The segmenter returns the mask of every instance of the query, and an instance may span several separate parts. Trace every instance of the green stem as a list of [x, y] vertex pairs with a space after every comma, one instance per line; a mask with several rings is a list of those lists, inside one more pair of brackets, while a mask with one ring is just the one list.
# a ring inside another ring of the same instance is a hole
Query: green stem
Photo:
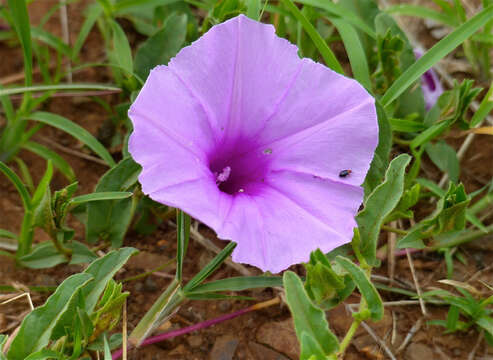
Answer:
[[142, 273], [131, 277], [126, 278], [120, 281], [123, 283], [126, 282], [133, 281], [144, 278], [150, 275], [167, 267], [175, 261], [175, 259], [171, 259], [171, 260], [156, 268], [147, 272]]
[[395, 233], [403, 235], [407, 235], [408, 233], [408, 231], [391, 227], [390, 226], [382, 225], [381, 228], [381, 230], [385, 230], [386, 231]]
[[57, 251], [64, 255], [67, 259], [68, 260], [70, 260], [72, 255], [72, 250], [68, 248], [63, 245], [63, 239], [64, 235], [63, 231], [59, 231], [53, 236], [51, 236], [52, 240]]
[[347, 348], [351, 342], [361, 322], [361, 319], [354, 319], [344, 338], [340, 344], [340, 349], [338, 353], [338, 357], [342, 359]]

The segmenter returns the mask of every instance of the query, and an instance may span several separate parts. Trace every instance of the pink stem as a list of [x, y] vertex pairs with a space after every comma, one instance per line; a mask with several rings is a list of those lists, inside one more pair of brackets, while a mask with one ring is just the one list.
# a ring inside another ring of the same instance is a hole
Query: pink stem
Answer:
[[[250, 307], [242, 309], [232, 313], [228, 314], [193, 325], [183, 328], [163, 333], [157, 335], [144, 340], [140, 346], [145, 346], [160, 342], [174, 337], [182, 335], [208, 327], [237, 317], [252, 311], [256, 310], [256, 306], [250, 306]], [[112, 354], [112, 360], [118, 360], [122, 355], [124, 349], [120, 349]], [[126, 348], [130, 350], [130, 345]]]

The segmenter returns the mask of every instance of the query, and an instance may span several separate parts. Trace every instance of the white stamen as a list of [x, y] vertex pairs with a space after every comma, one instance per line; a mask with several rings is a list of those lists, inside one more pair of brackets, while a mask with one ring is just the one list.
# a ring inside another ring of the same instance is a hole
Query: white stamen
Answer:
[[244, 191], [245, 190], [241, 188], [237, 191], [240, 193], [243, 193]]
[[221, 183], [226, 181], [228, 180], [231, 173], [231, 167], [228, 166], [222, 169], [221, 173], [220, 173], [216, 175], [216, 181], [217, 183]]

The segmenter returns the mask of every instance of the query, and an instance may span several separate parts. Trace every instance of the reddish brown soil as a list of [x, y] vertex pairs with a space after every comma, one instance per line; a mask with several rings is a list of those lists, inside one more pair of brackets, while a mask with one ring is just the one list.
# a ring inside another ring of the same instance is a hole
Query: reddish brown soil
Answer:
[[[251, 359], [296, 359], [297, 345], [288, 310], [285, 306], [273, 306], [200, 331], [130, 353], [129, 359]], [[476, 330], [458, 334], [444, 334], [444, 329], [424, 323], [405, 350], [396, 356], [400, 359], [466, 359], [479, 338]], [[165, 223], [150, 236], [142, 236], [131, 231], [125, 239], [125, 244], [142, 250], [138, 258], [131, 261], [116, 277], [120, 280], [147, 271], [164, 263], [175, 256], [175, 230]], [[51, 269], [33, 271], [17, 268], [13, 262], [0, 256], [0, 285], [31, 286], [55, 286], [71, 274], [81, 271], [83, 267], [60, 265]], [[481, 187], [493, 177], [493, 142], [486, 136], [478, 136], [462, 161], [461, 179], [469, 192]], [[397, 354], [397, 349], [412, 327], [423, 315], [418, 305], [387, 307], [383, 321], [370, 325], [378, 336]], [[131, 293], [128, 302], [128, 326], [130, 332], [170, 280], [165, 275], [173, 275], [173, 268], [163, 270], [160, 276], [153, 275], [143, 279], [125, 283], [125, 289]], [[89, 100], [64, 98], [49, 100], [42, 109], [64, 115], [95, 134], [109, 116], [100, 106]], [[254, 302], [232, 300], [228, 301], [195, 301], [184, 304], [178, 313], [166, 326], [172, 329], [183, 327], [246, 307]], [[21, 202], [14, 188], [4, 177], [0, 175], [0, 228], [15, 232], [19, 230], [23, 214]], [[447, 277], [443, 258], [435, 253], [419, 253], [414, 255], [414, 263], [421, 286], [425, 289], [438, 286], [437, 280]], [[473, 274], [488, 267], [493, 259], [493, 246], [486, 251], [467, 247], [461, 250], [467, 260], [467, 266], [455, 261], [454, 279], [467, 282]], [[75, 169], [81, 194], [91, 192], [100, 176], [107, 170], [105, 166], [58, 151]], [[387, 359], [381, 347], [364, 329], [360, 329], [345, 359]], [[23, 71], [22, 56], [19, 47], [0, 43], [0, 80]], [[0, 332], [10, 333], [26, 313], [28, 307], [24, 299], [0, 308]], [[191, 277], [214, 255], [192, 240], [184, 266], [186, 279]], [[352, 319], [343, 304], [329, 313], [330, 324], [338, 336], [342, 338]], [[55, 129], [45, 128], [39, 133], [43, 138], [71, 149], [86, 152], [73, 138]], [[84, 61], [94, 61], [102, 58], [104, 54], [98, 32], [93, 30], [81, 54]], [[83, 71], [75, 76], [75, 81], [94, 82], [111, 82], [109, 75], [102, 67]], [[81, 24], [81, 14], [89, 0], [69, 5], [71, 34], [74, 39]], [[19, 155], [28, 164], [36, 184], [44, 171], [45, 163], [31, 153], [23, 152]], [[407, 258], [397, 258], [396, 278], [412, 286], [413, 282]], [[30, 7], [32, 19], [35, 23], [57, 0], [35, 1]], [[425, 320], [446, 318], [447, 308], [428, 305]], [[273, 298], [277, 293], [271, 289], [246, 292], [258, 302]], [[240, 275], [225, 265], [212, 277], [216, 279]], [[493, 349], [488, 349], [483, 340], [477, 349], [477, 358], [493, 356]], [[426, 161], [425, 166], [426, 176], [439, 181], [440, 175], [435, 167]], [[76, 230], [76, 239], [83, 241], [84, 229], [74, 218], [69, 221]], [[47, 28], [55, 34], [60, 34], [58, 17], [54, 15]], [[59, 189], [68, 183], [58, 173], [52, 183], [52, 189]], [[382, 292], [385, 301], [398, 301], [406, 298], [400, 295]], [[477, 279], [492, 284], [492, 271], [488, 268]], [[32, 292], [34, 305], [41, 305], [48, 295]], [[119, 100], [118, 95], [105, 96], [105, 100], [116, 105]], [[377, 273], [387, 276], [387, 264], [385, 260]], [[48, 240], [42, 232], [36, 232], [35, 242]], [[205, 235], [212, 239], [213, 232], [200, 228]], [[360, 300], [354, 295], [345, 303], [355, 303]], [[476, 281], [474, 285], [488, 295], [487, 290]], [[222, 246], [222, 242], [215, 240], [216, 244]], [[228, 348], [233, 354], [228, 356]]]

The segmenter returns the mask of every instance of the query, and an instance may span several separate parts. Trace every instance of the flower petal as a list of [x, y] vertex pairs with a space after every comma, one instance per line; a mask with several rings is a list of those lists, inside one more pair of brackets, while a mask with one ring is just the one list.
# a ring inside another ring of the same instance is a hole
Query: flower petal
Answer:
[[363, 192], [360, 187], [333, 182], [304, 174], [297, 174], [281, 171], [270, 174], [265, 183], [263, 190], [255, 196], [241, 195], [235, 197], [233, 205], [223, 226], [218, 232], [218, 237], [226, 239], [234, 239], [238, 244], [233, 254], [233, 261], [251, 264], [267, 271], [278, 273], [293, 264], [308, 261], [310, 252], [318, 247], [326, 253], [351, 240], [356, 223], [354, 217], [360, 204]]
[[260, 131], [267, 119], [274, 113], [299, 72], [301, 63], [296, 47], [284, 39], [277, 37], [273, 26], [259, 23], [241, 15], [214, 27], [190, 46], [182, 49], [178, 55], [170, 61], [169, 67], [186, 83], [192, 93], [203, 105], [213, 128], [217, 130], [217, 139], [227, 141], [236, 141], [239, 135], [247, 139]]

